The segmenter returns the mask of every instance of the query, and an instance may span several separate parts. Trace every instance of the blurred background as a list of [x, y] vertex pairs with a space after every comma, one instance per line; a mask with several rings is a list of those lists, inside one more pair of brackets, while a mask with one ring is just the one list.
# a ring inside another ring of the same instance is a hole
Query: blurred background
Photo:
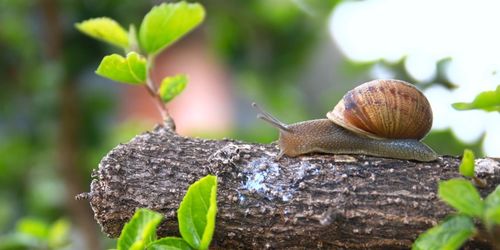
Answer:
[[[210, 138], [226, 137], [254, 142], [268, 143], [278, 138], [276, 130], [257, 120], [249, 104], [255, 100], [286, 123], [323, 117], [349, 89], [364, 82], [378, 78], [396, 78], [415, 83], [429, 98], [434, 111], [434, 127], [425, 141], [441, 154], [460, 155], [464, 148], [470, 148], [479, 156], [500, 156], [499, 114], [480, 111], [457, 111], [451, 108], [453, 102], [470, 102], [480, 92], [495, 89], [500, 82], [500, 35], [496, 32], [500, 17], [496, 12], [500, 7], [499, 1], [400, 0], [343, 1], [337, 0], [263, 0], [239, 1], [208, 0], [200, 2], [206, 7], [207, 16], [202, 26], [158, 56], [154, 76], [158, 82], [163, 76], [186, 73], [190, 80], [186, 90], [168, 105], [180, 134]], [[93, 17], [109, 16], [126, 27], [130, 24], [139, 25], [146, 12], [162, 1], [107, 0], [64, 1], [60, 0], [0, 0], [0, 249], [100, 249], [113, 247], [115, 243], [100, 232], [87, 202], [73, 199], [76, 194], [89, 191], [91, 171], [97, 167], [100, 159], [116, 145], [130, 140], [134, 135], [153, 128], [161, 119], [158, 111], [144, 88], [109, 81], [93, 74], [103, 56], [121, 51], [83, 35], [74, 28], [74, 23]]]

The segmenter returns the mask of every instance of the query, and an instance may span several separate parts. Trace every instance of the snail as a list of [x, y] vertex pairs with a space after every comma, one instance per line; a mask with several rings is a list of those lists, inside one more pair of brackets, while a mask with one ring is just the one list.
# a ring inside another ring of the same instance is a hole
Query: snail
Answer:
[[437, 160], [437, 154], [429, 147], [420, 141], [429, 131], [432, 125], [432, 111], [429, 103], [425, 96], [414, 86], [404, 81], [392, 80], [374, 80], [363, 84], [347, 92], [334, 108], [334, 109], [326, 114], [328, 119], [322, 119], [310, 120], [287, 125], [283, 123], [259, 107], [256, 103], [251, 104], [259, 111], [257, 117], [278, 128], [280, 133], [278, 143], [280, 151], [277, 157], [278, 161], [283, 155], [293, 157], [314, 152], [336, 154], [362, 154], [382, 157], [421, 161], [425, 162]]

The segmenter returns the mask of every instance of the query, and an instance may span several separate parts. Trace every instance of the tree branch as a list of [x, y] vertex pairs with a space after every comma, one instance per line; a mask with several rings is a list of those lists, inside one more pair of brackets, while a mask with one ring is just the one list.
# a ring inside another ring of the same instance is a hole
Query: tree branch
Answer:
[[[158, 127], [153, 131], [138, 136], [128, 143], [118, 146], [102, 159], [91, 186], [91, 192], [79, 196], [89, 199], [97, 221], [108, 236], [117, 237], [126, 221], [132, 216], [136, 208], [146, 207], [165, 214], [165, 218], [157, 233], [161, 235], [178, 235], [176, 210], [189, 185], [209, 173], [216, 174], [219, 182], [217, 223], [214, 238], [214, 245], [223, 249], [246, 248], [256, 249], [301, 247], [310, 248], [381, 249], [407, 249], [419, 234], [453, 211], [436, 197], [438, 181], [459, 177], [458, 169], [459, 159], [445, 155], [434, 162], [428, 163], [365, 156], [335, 155], [311, 155], [295, 158], [283, 157], [278, 163], [273, 160], [278, 151], [275, 145], [250, 144], [231, 140], [207, 140], [182, 137], [163, 127]], [[500, 182], [500, 163], [499, 159], [485, 158], [476, 160], [476, 175], [487, 183], [487, 188], [480, 190], [483, 196], [493, 190]], [[476, 239], [468, 246], [484, 249], [487, 245], [480, 239]]]

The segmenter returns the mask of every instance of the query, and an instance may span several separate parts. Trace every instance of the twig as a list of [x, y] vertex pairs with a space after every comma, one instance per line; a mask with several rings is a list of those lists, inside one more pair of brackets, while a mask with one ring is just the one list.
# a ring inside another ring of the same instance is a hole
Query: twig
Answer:
[[175, 131], [176, 128], [174, 120], [172, 118], [169, 113], [165, 103], [162, 100], [159, 94], [158, 93], [158, 88], [151, 77], [151, 73], [152, 67], [154, 64], [154, 58], [153, 56], [149, 56], [147, 60], [147, 73], [146, 84], [145, 86], [148, 92], [153, 98], [155, 101], [157, 107], [161, 114], [163, 121], [166, 127], [174, 131]]

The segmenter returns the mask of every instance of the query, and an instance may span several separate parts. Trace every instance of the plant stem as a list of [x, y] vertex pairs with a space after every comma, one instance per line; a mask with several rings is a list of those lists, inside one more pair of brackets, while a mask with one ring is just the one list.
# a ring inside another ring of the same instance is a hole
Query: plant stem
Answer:
[[156, 85], [151, 77], [151, 71], [154, 59], [154, 57], [152, 56], [148, 56], [147, 63], [147, 69], [146, 84], [145, 86], [148, 91], [148, 93], [152, 96], [155, 101], [157, 107], [161, 114], [163, 121], [164, 125], [174, 131], [175, 131], [175, 123], [171, 116], [170, 115], [167, 108], [165, 104], [162, 100], [158, 93], [158, 89]]

